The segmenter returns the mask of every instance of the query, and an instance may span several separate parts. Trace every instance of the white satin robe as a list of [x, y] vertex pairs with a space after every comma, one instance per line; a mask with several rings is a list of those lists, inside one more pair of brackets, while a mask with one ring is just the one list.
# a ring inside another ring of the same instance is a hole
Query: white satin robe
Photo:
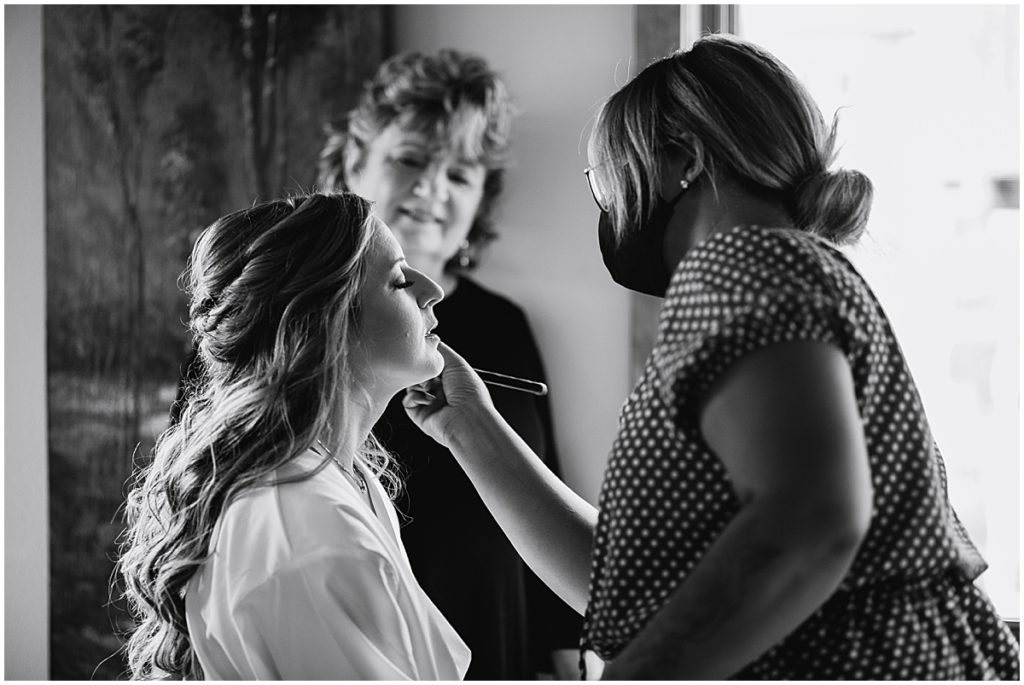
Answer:
[[[373, 511], [341, 470], [331, 464], [313, 478], [295, 483], [256, 488], [233, 501], [221, 516], [211, 541], [211, 557], [189, 582], [186, 592], [186, 615], [191, 642], [208, 679], [462, 680], [470, 661], [470, 651], [416, 582], [400, 539], [395, 511], [381, 484], [364, 469], [373, 504]], [[322, 458], [309, 451], [278, 472], [278, 477], [314, 467]]]

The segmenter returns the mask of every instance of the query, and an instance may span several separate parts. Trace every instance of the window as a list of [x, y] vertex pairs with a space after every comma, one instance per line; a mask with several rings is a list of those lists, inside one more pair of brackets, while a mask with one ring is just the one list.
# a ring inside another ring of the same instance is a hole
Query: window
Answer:
[[876, 290], [901, 340], [948, 470], [950, 499], [990, 566], [978, 581], [1005, 617], [1019, 617], [1019, 8], [1011, 5], [799, 6], [741, 5], [738, 14], [738, 34], [773, 51], [804, 82], [828, 119], [839, 109], [839, 166], [860, 169], [876, 184], [869, 234], [847, 253]]

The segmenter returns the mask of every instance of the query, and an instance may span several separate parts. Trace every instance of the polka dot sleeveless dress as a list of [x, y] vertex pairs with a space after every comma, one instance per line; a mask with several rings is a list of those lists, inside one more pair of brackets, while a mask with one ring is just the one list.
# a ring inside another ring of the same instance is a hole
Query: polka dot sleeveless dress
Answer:
[[864, 281], [840, 252], [818, 238], [801, 231], [743, 226], [713, 236], [692, 249], [676, 270], [662, 309], [656, 343], [640, 379], [624, 405], [600, 497], [590, 595], [581, 646], [612, 660], [663, 605], [740, 508], [724, 468], [700, 436], [697, 405], [717, 377], [743, 355], [775, 343], [798, 340], [824, 341], [841, 349], [850, 364], [867, 443], [874, 495], [871, 525], [849, 573], [833, 596], [791, 634], [733, 677], [743, 679], [1019, 679], [1019, 647], [985, 595], [971, 583], [986, 567], [948, 502], [944, 466], [905, 360], [884, 312]]

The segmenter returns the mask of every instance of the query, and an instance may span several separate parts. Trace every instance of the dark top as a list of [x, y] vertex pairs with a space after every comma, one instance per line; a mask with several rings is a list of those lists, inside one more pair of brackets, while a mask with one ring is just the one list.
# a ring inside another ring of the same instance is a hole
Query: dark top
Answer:
[[[577, 648], [582, 618], [548, 589], [528, 569], [484, 505], [451, 453], [420, 431], [407, 416], [397, 396], [373, 431], [401, 464], [405, 490], [396, 503], [400, 518], [409, 517], [400, 531], [415, 574], [425, 591], [473, 652], [467, 679], [533, 679], [538, 672], [551, 672], [550, 651]], [[440, 337], [476, 368], [546, 382], [542, 362], [526, 318], [518, 306], [463, 276], [454, 292], [435, 306]], [[548, 399], [488, 385], [496, 409], [554, 472], [559, 473]]]
[[594, 563], [583, 645], [612, 659], [651, 618], [694, 567], [740, 507], [723, 465], [704, 441], [699, 428], [699, 403], [716, 379], [742, 356], [776, 343], [798, 340], [824, 341], [840, 349], [849, 361], [866, 439], [874, 496], [871, 525], [851, 568], [835, 594], [790, 635], [734, 676], [744, 679], [970, 679], [1019, 677], [1019, 647], [987, 598], [972, 582], [986, 567], [947, 499], [945, 469], [908, 367], [886, 315], [867, 284], [839, 251], [804, 231], [739, 227], [713, 236], [692, 249], [676, 269], [661, 312], [656, 343], [638, 383], [624, 405], [600, 497]]

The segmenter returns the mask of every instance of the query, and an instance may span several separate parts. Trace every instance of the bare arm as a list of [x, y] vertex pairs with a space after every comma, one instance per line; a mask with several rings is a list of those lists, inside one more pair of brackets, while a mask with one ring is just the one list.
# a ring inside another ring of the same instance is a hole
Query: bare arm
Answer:
[[441, 349], [447, 363], [440, 381], [412, 387], [403, 402], [410, 417], [425, 432], [450, 450], [470, 479], [481, 498], [520, 555], [541, 580], [579, 613], [585, 612], [588, 592], [593, 534], [597, 516], [595, 508], [559, 480], [495, 410], [483, 385], [462, 358], [442, 343]]
[[869, 526], [872, 492], [866, 449], [849, 366], [839, 350], [825, 343], [799, 342], [774, 345], [738, 361], [711, 391], [701, 410], [701, 429], [707, 443], [725, 465], [743, 507], [666, 604], [604, 672], [605, 679], [722, 679], [732, 676], [792, 632], [828, 599], [841, 583]]

